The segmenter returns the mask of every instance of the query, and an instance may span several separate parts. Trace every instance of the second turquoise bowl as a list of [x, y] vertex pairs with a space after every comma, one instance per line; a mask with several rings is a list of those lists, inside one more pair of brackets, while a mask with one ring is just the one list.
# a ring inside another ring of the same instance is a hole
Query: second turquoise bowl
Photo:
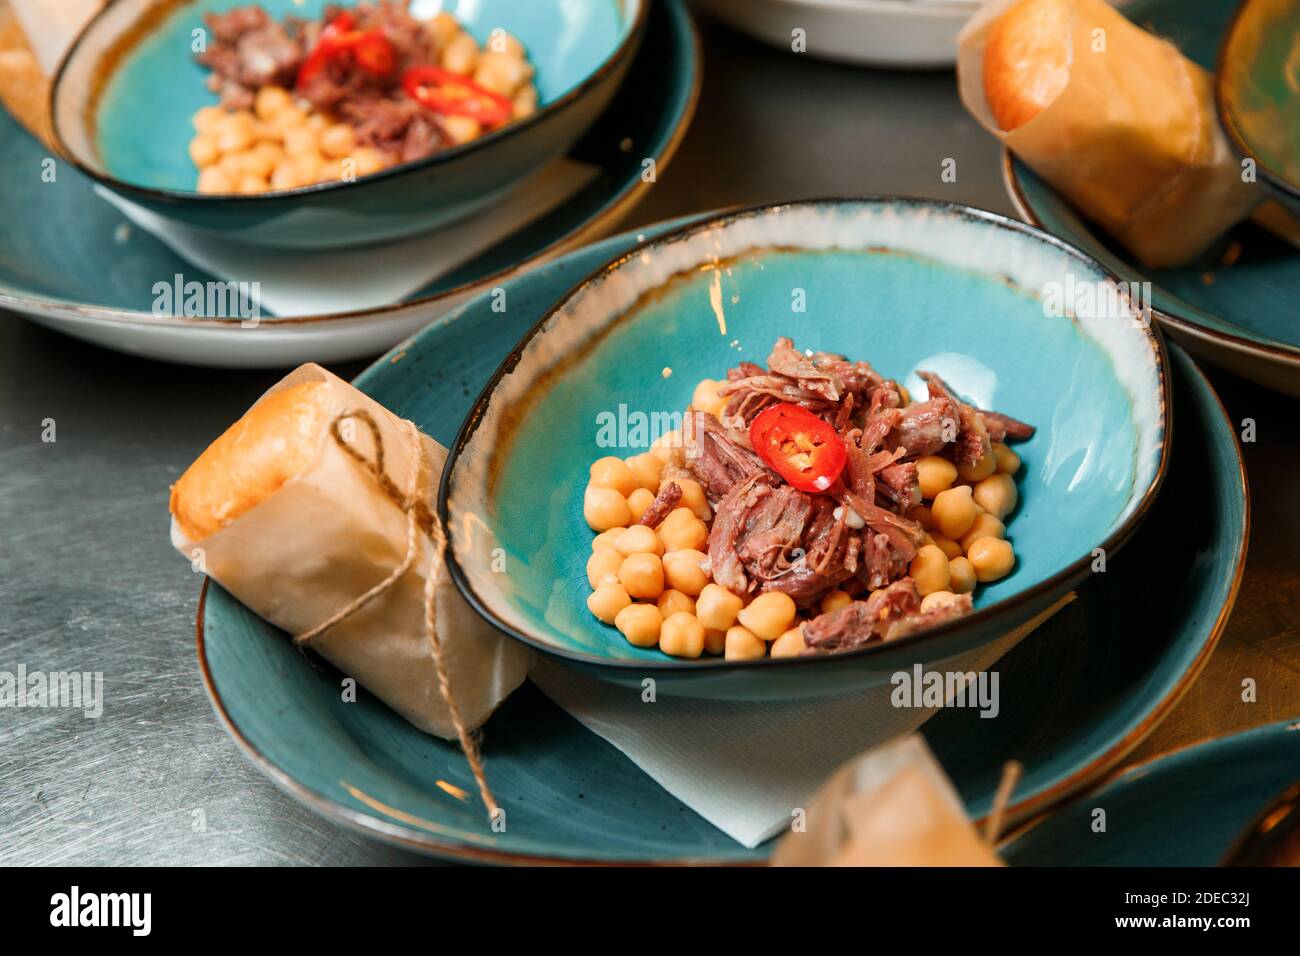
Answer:
[[[1120, 546], [1144, 515], [1160, 483], [1168, 453], [1168, 393], [1163, 346], [1154, 329], [1116, 296], [1116, 282], [1093, 261], [1045, 233], [993, 214], [936, 201], [882, 198], [810, 201], [735, 211], [644, 243], [595, 273], [561, 300], [521, 342], [489, 383], [455, 441], [443, 479], [438, 507], [449, 533], [452, 574], [472, 605], [506, 633], [565, 663], [632, 687], [652, 676], [660, 692], [706, 698], [752, 700], [831, 695], [883, 683], [901, 668], [939, 663], [991, 642], [1048, 607]], [[593, 535], [581, 517], [588, 465], [598, 457], [642, 451], [663, 414], [685, 409], [696, 381], [719, 377], [743, 359], [762, 363], [776, 338], [786, 334], [801, 348], [846, 353], [925, 395], [916, 370], [935, 370], [969, 401], [1036, 424], [1035, 438], [1021, 445], [1020, 505], [1008, 527], [1019, 560], [1011, 576], [979, 588], [974, 614], [910, 637], [841, 654], [740, 662], [721, 659], [681, 660], [635, 646], [588, 613], [586, 566]], [[1057, 308], [1062, 293], [1074, 308]]]
[[[521, 40], [534, 67], [540, 103], [536, 112], [469, 143], [365, 177], [255, 195], [203, 195], [195, 190], [197, 172], [187, 154], [195, 111], [217, 101], [205, 84], [207, 71], [193, 60], [192, 38], [203, 26], [203, 15], [249, 4], [250, 0], [113, 0], [83, 30], [55, 75], [51, 107], [55, 137], [61, 153], [104, 186], [181, 227], [215, 233], [255, 245], [302, 249], [352, 246], [394, 239], [446, 225], [500, 198], [549, 161], [563, 154], [595, 121], [620, 86], [643, 34], [648, 0], [412, 0], [412, 10], [422, 17], [449, 10], [482, 46], [499, 27]], [[258, 0], [275, 18], [321, 16], [327, 0]]]

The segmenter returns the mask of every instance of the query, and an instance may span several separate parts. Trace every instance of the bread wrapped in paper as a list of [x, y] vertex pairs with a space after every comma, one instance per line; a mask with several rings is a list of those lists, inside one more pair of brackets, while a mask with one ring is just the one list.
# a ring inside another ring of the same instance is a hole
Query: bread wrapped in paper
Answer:
[[[458, 736], [436, 672], [433, 645], [425, 629], [425, 576], [434, 568], [433, 618], [445, 673], [467, 731], [479, 727], [527, 675], [529, 651], [489, 625], [468, 607], [435, 554], [427, 524], [416, 536], [400, 501], [407, 495], [429, 512], [447, 450], [339, 378], [317, 365], [303, 365], [272, 388], [202, 454], [171, 489], [173, 545], [261, 617], [292, 635], [303, 635], [324, 623], [401, 567], [413, 539], [418, 550], [407, 571], [389, 587], [309, 641], [312, 648], [420, 729], [450, 740]], [[378, 460], [392, 484], [386, 489], [371, 468]], [[368, 422], [374, 422], [383, 448], [377, 447]]]
[[950, 781], [918, 733], [871, 750], [840, 768], [806, 807], [806, 829], [791, 831], [779, 841], [771, 861], [775, 866], [999, 866], [1003, 863], [975, 829]]
[[1243, 178], [1242, 169], [1215, 118], [1211, 75], [1182, 55], [1174, 45], [1135, 26], [1103, 0], [989, 0], [959, 34], [957, 63], [960, 94], [967, 109], [1035, 172], [1150, 267], [1174, 266], [1188, 262], [1249, 213], [1262, 196]]

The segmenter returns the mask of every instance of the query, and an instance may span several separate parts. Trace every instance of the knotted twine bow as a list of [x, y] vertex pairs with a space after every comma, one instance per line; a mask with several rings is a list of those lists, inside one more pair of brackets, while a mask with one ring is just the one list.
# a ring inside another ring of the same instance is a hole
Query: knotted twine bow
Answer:
[[[378, 424], [365, 409], [353, 409], [336, 417], [331, 424], [331, 434], [340, 448], [370, 473], [385, 493], [407, 516], [407, 544], [404, 558], [387, 577], [345, 605], [324, 621], [292, 640], [298, 646], [304, 645], [367, 605], [375, 598], [389, 590], [412, 568], [418, 556], [420, 533], [428, 537], [434, 548], [426, 575], [423, 593], [424, 628], [432, 646], [434, 664], [441, 692], [489, 817], [494, 820], [499, 809], [487, 783], [477, 744], [466, 728], [442, 661], [441, 645], [435, 622], [435, 591], [437, 577], [442, 568], [446, 539], [438, 519], [418, 496], [419, 481], [424, 462], [424, 451], [418, 428], [407, 419], [402, 422], [410, 438], [411, 469], [407, 492], [402, 492], [387, 474], [383, 439]], [[374, 460], [366, 458], [341, 434], [340, 425], [347, 418], [365, 423], [372, 434], [375, 451]]]

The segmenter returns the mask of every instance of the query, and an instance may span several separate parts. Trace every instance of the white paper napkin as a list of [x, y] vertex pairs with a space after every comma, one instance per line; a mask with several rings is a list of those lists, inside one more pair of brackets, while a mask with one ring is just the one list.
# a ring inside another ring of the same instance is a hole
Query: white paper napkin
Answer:
[[[937, 712], [933, 709], [893, 707], [890, 696], [894, 689], [890, 684], [854, 696], [785, 702], [735, 703], [658, 696], [654, 703], [642, 703], [639, 692], [607, 683], [546, 660], [537, 662], [529, 676], [551, 699], [588, 728], [615, 746], [667, 791], [742, 845], [752, 848], [791, 825], [793, 810], [803, 807], [830, 775], [845, 761], [884, 742], [911, 733]], [[951, 661], [929, 665], [927, 671], [984, 671], [1075, 596], [1070, 593], [1042, 614], [1001, 639]]]
[[160, 239], [182, 258], [225, 281], [256, 282], [260, 307], [280, 317], [346, 312], [381, 307], [395, 303], [459, 266], [568, 200], [596, 176], [599, 168], [562, 157], [542, 169], [499, 202], [435, 232], [385, 244], [349, 249], [301, 251], [262, 248], [186, 227], [143, 208], [99, 186], [97, 193], [120, 210], [131, 222]]

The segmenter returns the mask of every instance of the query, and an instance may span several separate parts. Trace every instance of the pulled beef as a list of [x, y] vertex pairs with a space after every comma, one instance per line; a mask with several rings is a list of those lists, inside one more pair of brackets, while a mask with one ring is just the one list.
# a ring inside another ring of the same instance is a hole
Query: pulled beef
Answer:
[[[970, 611], [969, 594], [924, 612], [908, 568], [925, 538], [924, 530], [906, 514], [922, 501], [915, 460], [925, 455], [945, 455], [958, 464], [973, 464], [989, 453], [991, 442], [1031, 437], [1034, 428], [1009, 417], [965, 404], [936, 374], [919, 372], [929, 391], [928, 400], [905, 403], [901, 386], [877, 373], [869, 364], [826, 353], [801, 353], [789, 338], [779, 338], [765, 367], [747, 361], [730, 370], [719, 392], [726, 400], [719, 417], [689, 409], [684, 426], [685, 465], [665, 467], [666, 485], [641, 520], [652, 527], [675, 507], [681, 496], [674, 479], [692, 477], [701, 483], [715, 512], [706, 547], [713, 581], [745, 598], [767, 591], [782, 591], [805, 609], [838, 587], [853, 595], [871, 590], [870, 597], [812, 619], [803, 629], [809, 652], [843, 651], [877, 640], [892, 640]], [[750, 445], [748, 426], [762, 410], [779, 401], [802, 406], [833, 426], [844, 442], [846, 461], [839, 480], [822, 494], [807, 493], [788, 485], [768, 467]]]
[[638, 523], [655, 529], [679, 503], [683, 495], [682, 487], [675, 481], [670, 480], [661, 487], [655, 499], [647, 508]]
[[[395, 52], [394, 68], [389, 75], [378, 77], [354, 68], [346, 58], [328, 60], [295, 93], [319, 110], [330, 113], [354, 127], [359, 142], [380, 150], [397, 162], [407, 162], [432, 154], [450, 142], [436, 116], [407, 96], [399, 81], [406, 68], [439, 62], [438, 40], [428, 23], [411, 16], [407, 0], [365, 0], [347, 9], [360, 31], [380, 29]], [[212, 70], [208, 83], [227, 109], [252, 109], [257, 91], [270, 85], [294, 90], [300, 70], [317, 41], [324, 24], [334, 19], [344, 7], [327, 6], [320, 21], [309, 21], [292, 16], [278, 22], [257, 4], [204, 15], [210, 36], [207, 50], [197, 56], [198, 62]]]

